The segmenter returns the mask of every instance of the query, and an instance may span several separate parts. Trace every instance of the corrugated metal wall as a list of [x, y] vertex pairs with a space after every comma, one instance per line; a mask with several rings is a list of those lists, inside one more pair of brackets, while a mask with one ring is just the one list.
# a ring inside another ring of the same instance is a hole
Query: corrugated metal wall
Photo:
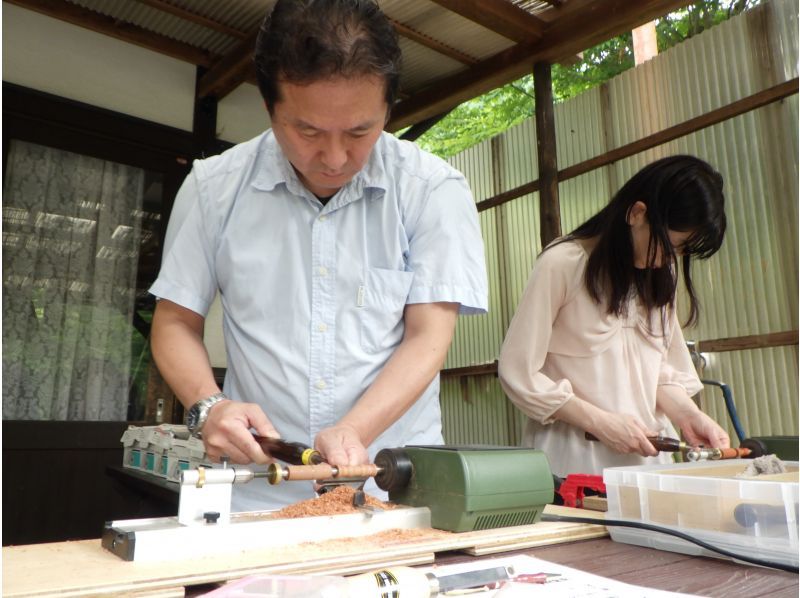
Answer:
[[[567, 232], [601, 208], [620, 185], [649, 161], [674, 153], [692, 153], [712, 163], [725, 177], [729, 229], [723, 249], [709, 261], [694, 264], [693, 276], [702, 305], [700, 324], [684, 331], [687, 339], [706, 340], [798, 329], [798, 101], [795, 95], [560, 184], [559, 190], [563, 231]], [[773, 0], [695, 37], [581, 96], [555, 106], [559, 169], [574, 164], [708, 112], [798, 75], [798, 18], [796, 1]], [[539, 237], [538, 194], [534, 193], [481, 213], [490, 283], [490, 315], [461, 319], [446, 367], [464, 366], [495, 361], [505, 332], [540, 247]], [[798, 434], [798, 350], [795, 346], [709, 354], [702, 375], [730, 385], [746, 434]], [[449, 442], [483, 442], [516, 444], [523, 418], [505, 397], [494, 376], [487, 375], [466, 379], [443, 378], [442, 390], [445, 436]], [[468, 178], [479, 201], [537, 178], [535, 129], [532, 119], [451, 159]], [[710, 386], [701, 399], [702, 407], [721, 423], [729, 424], [720, 391]]]

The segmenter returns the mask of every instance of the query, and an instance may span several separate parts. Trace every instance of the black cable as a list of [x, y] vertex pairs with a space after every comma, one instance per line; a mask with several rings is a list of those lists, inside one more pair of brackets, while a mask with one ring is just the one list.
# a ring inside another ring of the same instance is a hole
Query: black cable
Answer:
[[777, 569], [797, 574], [798, 567], [737, 554], [710, 544], [704, 541], [684, 533], [672, 529], [634, 521], [614, 520], [595, 518], [567, 516], [546, 513], [541, 515], [541, 521], [579, 523], [586, 523], [600, 525], [629, 527], [653, 531], [677, 537], [688, 541], [708, 550], [742, 561], [769, 568]]

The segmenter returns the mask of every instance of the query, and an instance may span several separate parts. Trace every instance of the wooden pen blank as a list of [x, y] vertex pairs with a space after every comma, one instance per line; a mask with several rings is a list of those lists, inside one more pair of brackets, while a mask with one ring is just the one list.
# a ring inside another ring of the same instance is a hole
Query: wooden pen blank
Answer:
[[720, 450], [722, 455], [721, 458], [724, 459], [729, 459], [745, 457], [749, 456], [752, 450], [745, 448], [725, 448]]
[[334, 467], [328, 464], [318, 464], [320, 465], [297, 466], [286, 466], [287, 473], [286, 480], [315, 480], [343, 478], [354, 478], [371, 477], [376, 475], [378, 471], [377, 465], [371, 464], [362, 465]]

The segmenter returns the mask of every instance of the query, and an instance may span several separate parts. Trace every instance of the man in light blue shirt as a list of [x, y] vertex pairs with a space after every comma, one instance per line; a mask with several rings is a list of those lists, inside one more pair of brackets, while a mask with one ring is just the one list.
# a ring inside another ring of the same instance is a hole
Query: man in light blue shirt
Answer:
[[[250, 432], [313, 444], [331, 464], [354, 465], [369, 462], [380, 448], [442, 443], [438, 376], [451, 341], [458, 313], [484, 313], [487, 308], [487, 285], [482, 242], [474, 202], [464, 177], [443, 161], [383, 132], [398, 85], [400, 52], [393, 27], [371, 0], [280, 0], [263, 24], [255, 52], [259, 84], [272, 120], [272, 130], [212, 158], [197, 162], [178, 194], [169, 225], [161, 271], [150, 291], [159, 298], [153, 323], [152, 344], [158, 367], [182, 404], [197, 416], [208, 455], [216, 461], [225, 454], [235, 463], [265, 463], [269, 461]], [[272, 508], [313, 496], [312, 484], [292, 481], [274, 488], [257, 481], [234, 487], [234, 511]], [[221, 297], [228, 366], [223, 395], [215, 382], [202, 341], [204, 318], [218, 289]]]

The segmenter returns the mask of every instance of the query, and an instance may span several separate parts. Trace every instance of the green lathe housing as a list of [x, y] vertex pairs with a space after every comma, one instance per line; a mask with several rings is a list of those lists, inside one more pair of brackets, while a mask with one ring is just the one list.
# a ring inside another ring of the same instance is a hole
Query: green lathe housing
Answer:
[[545, 505], [552, 503], [554, 496], [553, 477], [545, 453], [535, 449], [512, 447], [478, 446], [408, 446], [403, 448], [382, 450], [376, 457], [375, 462], [383, 470], [376, 478], [377, 486], [389, 491], [389, 499], [396, 503], [417, 507], [428, 507], [431, 512], [431, 523], [434, 528], [458, 532], [531, 524], [539, 520]]

